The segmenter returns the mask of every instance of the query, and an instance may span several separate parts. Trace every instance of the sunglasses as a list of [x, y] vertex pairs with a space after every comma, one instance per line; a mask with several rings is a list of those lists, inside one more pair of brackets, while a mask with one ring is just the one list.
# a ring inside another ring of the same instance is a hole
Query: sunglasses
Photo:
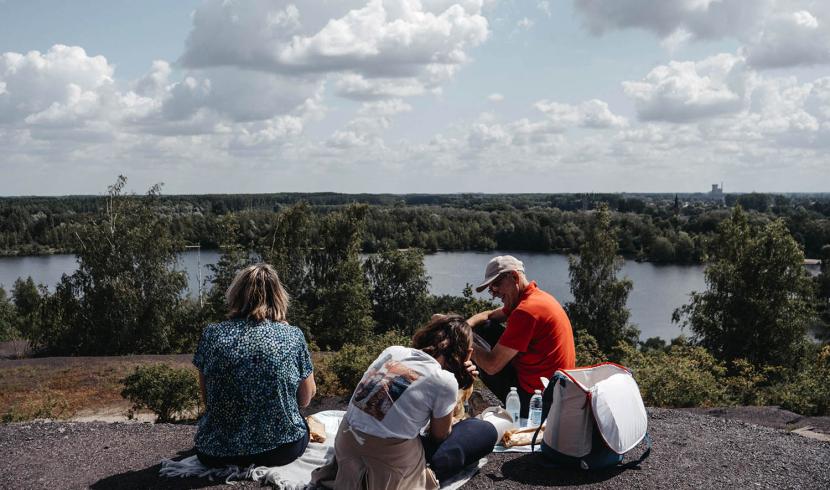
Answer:
[[492, 281], [488, 287], [488, 291], [492, 292], [494, 288], [500, 288], [499, 284], [506, 278], [512, 276], [512, 272], [507, 272], [500, 274], [497, 278]]

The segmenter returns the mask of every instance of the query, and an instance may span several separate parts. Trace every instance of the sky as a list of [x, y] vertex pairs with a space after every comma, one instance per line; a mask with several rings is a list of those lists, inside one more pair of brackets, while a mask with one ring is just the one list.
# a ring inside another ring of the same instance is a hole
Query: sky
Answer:
[[824, 0], [249, 0], [126, 0], [86, 1], [0, 0], [0, 196], [101, 194], [123, 173], [131, 190], [140, 194], [158, 182], [168, 194], [299, 192], [433, 193], [704, 192], [722, 181], [726, 192], [830, 192], [830, 1]]

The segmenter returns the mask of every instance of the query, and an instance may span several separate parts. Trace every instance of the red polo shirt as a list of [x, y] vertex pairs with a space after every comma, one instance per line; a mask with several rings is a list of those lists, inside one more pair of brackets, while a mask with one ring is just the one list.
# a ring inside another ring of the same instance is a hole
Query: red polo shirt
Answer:
[[499, 341], [503, 346], [517, 350], [518, 354], [511, 361], [517, 372], [520, 386], [524, 391], [532, 393], [536, 389], [544, 389], [539, 376], [550, 378], [557, 369], [569, 369], [575, 367], [575, 348], [571, 324], [563, 308], [553, 296], [539, 289], [534, 280], [523, 291], [518, 304], [512, 312], [504, 311], [508, 315], [506, 328]]

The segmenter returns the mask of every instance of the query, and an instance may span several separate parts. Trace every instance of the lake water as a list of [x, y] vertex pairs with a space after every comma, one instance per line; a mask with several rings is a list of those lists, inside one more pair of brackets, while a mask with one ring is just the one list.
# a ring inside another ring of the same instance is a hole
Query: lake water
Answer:
[[[621, 273], [630, 278], [634, 284], [627, 303], [631, 313], [631, 321], [640, 327], [642, 339], [658, 336], [668, 340], [681, 334], [679, 327], [670, 321], [673, 310], [687, 302], [690, 291], [702, 291], [705, 287], [702, 266], [657, 265], [627, 261]], [[492, 256], [511, 252], [524, 262], [528, 278], [537, 281], [540, 287], [552, 294], [563, 304], [573, 299], [569, 290], [567, 255], [495, 251], [491, 252], [441, 252], [425, 256], [425, 266], [430, 277], [430, 292], [434, 294], [447, 294], [460, 295], [467, 282], [476, 285], [481, 282], [486, 264]], [[74, 255], [51, 255], [46, 256], [12, 257], [0, 258], [0, 285], [9, 293], [16, 278], [31, 276], [36, 282], [53, 288], [63, 273], [70, 274], [78, 267]], [[207, 266], [218, 262], [219, 252], [209, 251], [189, 251], [179, 255], [177, 269], [188, 271], [188, 287], [190, 294], [197, 295], [199, 289], [198, 264], [201, 264], [203, 282], [211, 274]], [[484, 293], [476, 295], [481, 298], [490, 297]]]

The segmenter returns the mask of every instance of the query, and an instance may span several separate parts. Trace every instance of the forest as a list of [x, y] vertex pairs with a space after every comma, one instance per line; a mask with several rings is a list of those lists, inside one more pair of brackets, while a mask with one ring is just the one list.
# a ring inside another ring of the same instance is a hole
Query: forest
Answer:
[[[386, 248], [418, 248], [425, 251], [502, 250], [572, 253], [583, 243], [592, 211], [603, 205], [608, 206], [617, 234], [619, 251], [625, 258], [662, 263], [701, 263], [705, 261], [705, 246], [736, 204], [747, 210], [752, 221], [758, 223], [781, 219], [808, 259], [818, 257], [822, 246], [830, 242], [830, 194], [728, 194], [721, 196], [702, 194], [402, 194], [282, 193], [282, 194], [158, 196], [157, 209], [172, 237], [184, 244], [213, 249], [234, 245], [251, 248], [276, 214], [299, 203], [305, 203], [312, 214], [321, 216], [335, 212], [354, 204], [367, 205], [365, 228], [359, 245], [361, 253], [369, 253]], [[77, 253], [80, 244], [78, 234], [105, 204], [106, 196], [69, 196], [65, 197], [0, 197], [0, 255], [31, 255], [57, 253]], [[239, 230], [234, 243], [228, 243], [221, 230], [231, 220]]]

